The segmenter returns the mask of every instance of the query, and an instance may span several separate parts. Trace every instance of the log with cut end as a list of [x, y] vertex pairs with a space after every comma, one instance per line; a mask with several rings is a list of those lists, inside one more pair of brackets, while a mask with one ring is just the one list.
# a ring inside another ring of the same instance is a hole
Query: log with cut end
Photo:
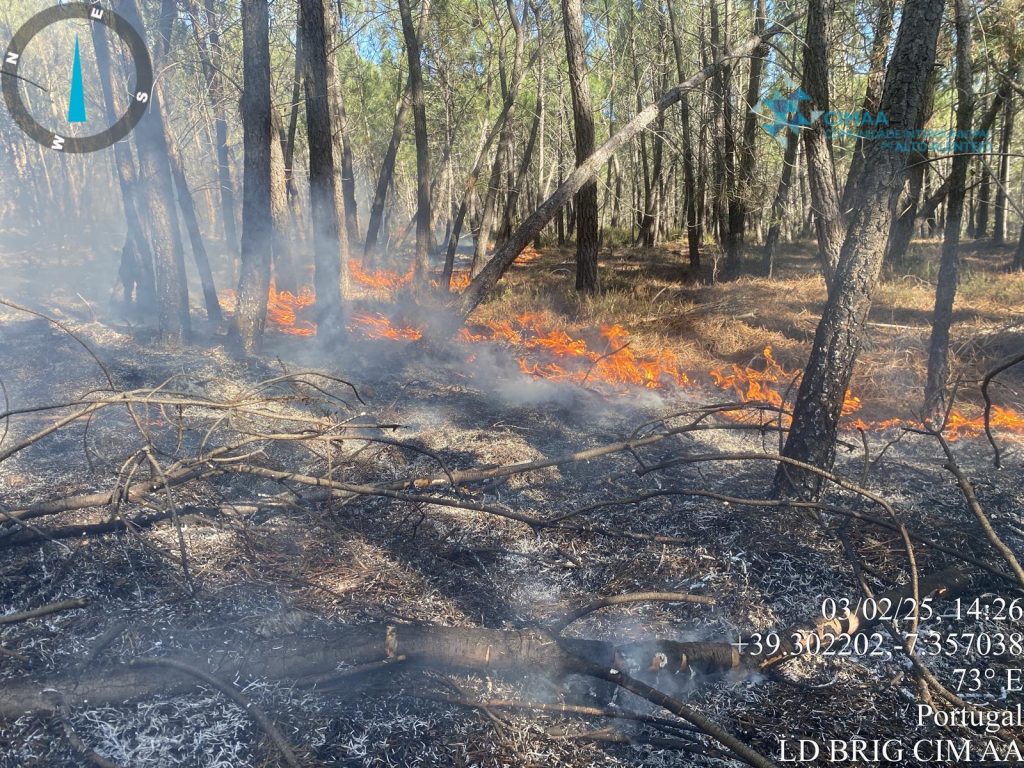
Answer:
[[[290, 637], [246, 644], [243, 652], [228, 645], [188, 659], [195, 667], [212, 670], [227, 680], [236, 676], [304, 682], [339, 669], [403, 657], [412, 665], [509, 675], [538, 674], [555, 677], [570, 673], [593, 674], [594, 669], [616, 669], [636, 677], [651, 679], [651, 675], [686, 673], [688, 677], [764, 668], [783, 661], [793, 651], [786, 643], [794, 632], [819, 634], [829, 632], [855, 634], [877, 624], [877, 617], [867, 617], [859, 609], [844, 621], [824, 621], [820, 616], [782, 631], [784, 646], [774, 658], [754, 657], [739, 653], [732, 638], [721, 642], [678, 642], [660, 639], [622, 644], [588, 639], [556, 638], [539, 629], [509, 631], [483, 628], [385, 624], [340, 625], [331, 629], [329, 638]], [[114, 705], [147, 695], [181, 693], [196, 685], [190, 676], [172, 669], [117, 664], [63, 677], [29, 677], [6, 680], [0, 692], [0, 717], [15, 718], [30, 712], [53, 710], [52, 698], [45, 691], [60, 691], [68, 707]], [[958, 568], [950, 568], [920, 579], [918, 595], [948, 598], [964, 592], [971, 577]], [[897, 605], [911, 594], [909, 587], [900, 587], [877, 597]]]
[[[721, 672], [740, 665], [742, 660], [730, 645], [719, 643], [680, 643], [665, 641], [619, 645], [597, 640], [557, 639], [539, 630], [506, 631], [480, 628], [382, 624], [335, 626], [329, 638], [289, 637], [245, 645], [244, 654], [228, 646], [189, 659], [196, 667], [213, 670], [222, 678], [232, 679], [237, 675], [298, 682], [336, 670], [341, 666], [364, 665], [387, 658], [406, 657], [409, 663], [429, 667], [506, 674], [534, 673], [555, 676], [584, 671], [593, 663], [609, 669], [616, 665], [643, 675], [646, 670], [661, 667], [655, 654], [666, 654], [671, 670]], [[69, 707], [115, 705], [146, 695], [180, 693], [195, 687], [194, 678], [171, 669], [115, 664], [93, 670], [85, 674], [60, 678], [28, 677], [6, 681], [0, 693], [0, 717], [15, 718], [30, 712], [52, 710], [52, 701], [44, 691], [58, 690]]]

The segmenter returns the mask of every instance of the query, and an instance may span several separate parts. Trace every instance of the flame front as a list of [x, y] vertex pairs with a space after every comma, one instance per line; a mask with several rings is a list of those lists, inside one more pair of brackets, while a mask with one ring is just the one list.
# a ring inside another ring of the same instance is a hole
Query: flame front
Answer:
[[[313, 321], [299, 318], [303, 311], [314, 306], [315, 296], [312, 287], [304, 286], [297, 295], [287, 291], [277, 291], [275, 281], [271, 281], [268, 296], [267, 319], [268, 324], [280, 333], [299, 336], [313, 336], [316, 332], [316, 325]], [[226, 315], [230, 317], [234, 313], [237, 302], [237, 293], [232, 289], [225, 289], [218, 292], [218, 297]]]
[[[730, 393], [743, 403], [762, 403], [779, 408], [790, 402], [800, 383], [801, 371], [787, 369], [775, 359], [771, 345], [765, 345], [759, 360], [749, 365], [730, 364], [702, 374], [687, 372], [674, 352], [667, 348], [650, 351], [635, 350], [627, 330], [618, 324], [603, 327], [586, 337], [575, 337], [565, 330], [551, 327], [542, 313], [527, 312], [509, 320], [486, 321], [461, 329], [457, 338], [465, 344], [502, 343], [521, 351], [517, 365], [524, 374], [537, 378], [574, 383], [609, 394], [627, 394], [637, 386], [658, 391], [704, 382]], [[314, 292], [308, 285], [296, 294], [277, 290], [272, 282], [268, 299], [268, 325], [283, 334], [312, 337], [316, 332], [316, 323], [301, 316], [314, 304]], [[361, 312], [353, 314], [349, 330], [372, 340], [415, 341], [424, 337], [422, 328], [390, 318], [378, 312]], [[403, 274], [388, 270], [366, 271], [353, 260], [353, 278], [362, 285], [390, 295], [412, 281], [413, 270]], [[906, 426], [920, 426], [917, 421], [897, 418], [872, 421], [849, 418], [862, 409], [861, 398], [847, 391], [841, 413], [848, 428], [879, 432]], [[949, 440], [978, 437], [984, 433], [984, 415], [969, 416], [959, 410], [951, 411], [945, 432]], [[994, 406], [990, 418], [991, 428], [1024, 435], [1024, 416], [1010, 409]], [[462, 269], [452, 274], [452, 290], [462, 290], [470, 283], [470, 273]], [[235, 291], [219, 292], [224, 306], [235, 306]], [[741, 420], [758, 417], [738, 412], [732, 417]], [[524, 254], [527, 262], [539, 257], [533, 252]], [[469, 353], [466, 360], [472, 361], [476, 355]]]

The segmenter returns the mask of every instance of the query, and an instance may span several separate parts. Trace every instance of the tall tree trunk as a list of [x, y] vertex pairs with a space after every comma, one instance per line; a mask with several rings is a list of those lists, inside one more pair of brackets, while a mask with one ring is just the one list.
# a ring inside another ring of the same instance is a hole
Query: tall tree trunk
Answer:
[[[653, 247], [658, 241], [658, 232], [659, 210], [662, 202], [664, 129], [665, 115], [663, 112], [655, 122], [653, 131], [650, 174], [645, 185], [644, 196], [644, 208], [641, 216], [637, 241], [645, 247]], [[667, 82], [664, 89], [667, 90]]]
[[244, 159], [241, 264], [236, 320], [242, 344], [247, 351], [253, 351], [261, 341], [266, 318], [271, 265], [272, 231], [271, 178], [271, 144], [278, 140], [272, 129], [270, 76], [269, 11], [267, 0], [243, 0], [242, 5], [244, 87], [242, 97], [242, 111], [244, 131]]
[[542, 91], [538, 88], [536, 107], [525, 149], [508, 195], [499, 241], [502, 243], [508, 239], [512, 232], [520, 196], [525, 186], [537, 141], [543, 108]]
[[[430, 193], [431, 172], [425, 106], [425, 96], [421, 57], [421, 36], [414, 24], [409, 0], [398, 0], [408, 61], [416, 148], [417, 180], [417, 217], [415, 269], [421, 284], [429, 284], [429, 258], [432, 239], [431, 225], [432, 219]], [[421, 0], [421, 27], [429, 14], [429, 0]]]
[[780, 181], [772, 205], [769, 229], [762, 253], [762, 272], [769, 278], [773, 276], [775, 251], [780, 237], [781, 227], [788, 205], [789, 197], [799, 144], [799, 138], [793, 135], [787, 135]]
[[[208, 320], [219, 324], [222, 320], [222, 315], [205, 245], [199, 225], [192, 194], [188, 184], [183, 161], [164, 111], [171, 112], [162, 80], [158, 80], [154, 89], [155, 94], [154, 117], [159, 117], [172, 178], [182, 219], [186, 227], [193, 257], [200, 278]], [[177, 9], [172, 0], [164, 0], [158, 29], [161, 51], [170, 52], [174, 23], [177, 17]]]
[[[576, 166], [581, 167], [594, 152], [595, 138], [594, 122], [586, 64], [582, 6], [581, 0], [562, 0], [562, 7], [568, 66], [568, 72], [573, 108]], [[591, 179], [576, 193], [576, 290], [585, 293], [596, 293], [599, 289], [598, 260], [598, 212], [597, 195], [598, 191], [596, 179]]]
[[[866, 89], [862, 105], [863, 112], [873, 116], [877, 114], [885, 76], [886, 60], [891, 42], [895, 10], [895, 0], [878, 0], [878, 15], [875, 22], [868, 68]], [[864, 156], [864, 138], [860, 137], [857, 142], [842, 197], [841, 210], [847, 210], [851, 193], [861, 172]]]
[[[680, 109], [683, 161], [683, 176], [686, 201], [686, 227], [689, 262], [691, 269], [696, 270], [700, 268], [700, 240], [702, 236], [697, 211], [698, 202], [694, 166], [694, 156], [690, 123], [690, 111], [688, 95], [684, 94], [680, 101]], [[672, 1], [667, 3], [669, 13], [670, 27], [678, 82], [685, 79], [685, 70], [682, 46], [681, 33], [676, 16], [675, 5]]]
[[[955, 150], [952, 161], [945, 227], [930, 341], [924, 403], [926, 416], [937, 426], [941, 425], [945, 408], [945, 392], [949, 371], [949, 339], [953, 316], [953, 305], [957, 286], [960, 234], [962, 224], [968, 165], [971, 157], [970, 148]], [[958, 137], [970, 135], [974, 107], [973, 80], [971, 62], [971, 10], [968, 6], [968, 0], [955, 0], [957, 106], [956, 111], [956, 129]]]
[[201, 66], [207, 86], [208, 99], [214, 122], [214, 147], [217, 159], [218, 189], [221, 206], [221, 230], [230, 253], [237, 254], [239, 245], [235, 212], [235, 197], [229, 162], [225, 103], [221, 70], [223, 58], [220, 42], [219, 24], [213, 0], [204, 0], [205, 36], [201, 32], [203, 25], [196, 0], [188, 0], [187, 7], [197, 45]]
[[[126, 222], [126, 240], [123, 248], [119, 276], [123, 286], [126, 307], [132, 302], [133, 294], [136, 304], [145, 312], [153, 311], [155, 301], [155, 293], [152, 254], [145, 236], [140, 218], [140, 201], [137, 188], [138, 180], [129, 142], [117, 142], [114, 146], [114, 160]], [[111, 73], [111, 56], [106, 34], [98, 24], [91, 24], [91, 30], [106, 113], [111, 125], [116, 122], [123, 109], [124, 104], [115, 104]]]
[[[505, 113], [499, 141], [493, 160], [488, 186], [485, 192], [481, 214], [481, 219], [474, 247], [474, 253], [471, 268], [471, 274], [475, 275], [484, 262], [487, 247], [490, 240], [493, 221], [504, 162], [510, 152], [514, 136], [514, 126], [513, 121], [517, 105], [515, 97], [509, 99], [511, 84], [503, 95], [509, 106]], [[523, 28], [526, 18], [528, 3], [524, 3], [523, 18], [521, 23], [517, 18], [514, 3], [507, 1], [508, 11], [515, 35], [515, 46], [510, 81], [517, 84], [522, 77], [525, 42]], [[502, 52], [499, 48], [499, 71], [503, 73]]]
[[[880, 269], [888, 231], [902, 184], [908, 156], [873, 140], [867, 144], [863, 177], [853, 196], [849, 228], [844, 240], [832, 288], [816, 332], [811, 354], [802, 378], [783, 455], [828, 470], [833, 463], [839, 421]], [[917, 122], [929, 73], [935, 61], [937, 39], [945, 0], [909, 0], [905, 3], [899, 32], [885, 82], [880, 108], [886, 112], [892, 130], [913, 130]], [[818, 496], [821, 484], [816, 474], [780, 463], [775, 480], [776, 492], [782, 495]]]
[[367, 227], [367, 231], [364, 247], [364, 256], [370, 256], [376, 252], [388, 191], [393, 174], [398, 151], [400, 145], [409, 108], [411, 106], [412, 94], [410, 85], [407, 81], [400, 95], [396, 108], [390, 140], [383, 159], [372, 202]]
[[301, 104], [304, 66], [302, 49], [303, 49], [301, 30], [297, 22], [291, 96], [291, 106], [289, 112], [289, 120], [285, 139], [283, 145], [283, 159], [289, 206], [293, 214], [293, 218], [297, 219], [296, 214], [298, 193], [294, 177], [294, 153], [297, 133], [299, 109]]
[[1009, 164], [1014, 118], [1014, 103], [1011, 95], [1006, 98], [1000, 142], [998, 172], [998, 182], [995, 201], [994, 215], [993, 244], [1002, 245], [1006, 237], [1006, 225], [1007, 193], [1009, 185]]
[[315, 265], [314, 284], [321, 331], [329, 321], [333, 333], [341, 329], [342, 237], [344, 221], [340, 187], [336, 171], [328, 92], [329, 76], [325, 31], [325, 12], [323, 0], [300, 0], [300, 22], [303, 39], [303, 58], [305, 69], [306, 116], [308, 136], [310, 194]]
[[980, 154], [979, 161], [981, 181], [978, 187], [977, 202], [975, 214], [975, 222], [972, 234], [975, 239], [982, 239], [987, 236], [989, 227], [992, 177], [988, 167], [988, 154]]
[[[745, 235], [748, 201], [751, 194], [754, 174], [755, 144], [757, 129], [757, 116], [755, 107], [760, 97], [761, 80], [764, 62], [769, 50], [767, 45], [762, 45], [751, 58], [748, 84], [745, 101], [745, 113], [743, 125], [742, 142], [739, 148], [739, 162], [736, 188], [734, 194], [735, 199], [730, 206], [730, 241], [735, 252], [733, 259], [735, 267], [739, 269]], [[765, 0], [757, 0], [753, 31], [756, 36], [763, 31], [766, 21], [767, 12]]]
[[276, 106], [271, 106], [272, 133], [270, 165], [270, 182], [272, 227], [272, 253], [274, 281], [277, 289], [295, 294], [299, 291], [299, 281], [294, 262], [289, 234], [290, 224], [289, 181], [285, 155], [288, 139], [281, 122], [281, 117]]
[[[448, 286], [454, 263], [454, 258], [479, 177], [483, 169], [487, 151], [500, 132], [504, 135], [505, 126], [514, 107], [522, 81], [522, 74], [526, 69], [520, 69], [520, 76], [512, 78], [504, 97], [503, 107], [493, 126], [487, 131], [484, 124], [481, 125], [481, 138], [470, 173], [465, 182], [462, 200], [455, 216], [449, 237], [442, 280], [442, 286]], [[485, 90], [487, 94], [484, 111], [485, 115], [490, 107], [490, 82]], [[534, 59], [540, 55], [540, 47], [531, 56], [528, 66], [532, 65]]]
[[[906, 175], [906, 189], [899, 199], [896, 218], [889, 232], [883, 263], [893, 267], [899, 267], [905, 264], [920, 212], [920, 202], [929, 161], [928, 149], [913, 151], [910, 155], [909, 166]], [[937, 74], [934, 70], [928, 81], [921, 110], [918, 117], [917, 128], [923, 129], [932, 115], [937, 84]]]
[[338, 245], [341, 293], [343, 298], [348, 296], [351, 290], [351, 276], [348, 226], [350, 219], [345, 194], [345, 146], [347, 142], [347, 125], [343, 101], [341, 95], [342, 86], [336, 63], [335, 42], [338, 20], [333, 3], [329, 0], [323, 0], [324, 10], [324, 34], [327, 88], [327, 102], [328, 114], [331, 121], [332, 156], [334, 163], [334, 195], [337, 208], [338, 228]]
[[[173, 185], [158, 100], [154, 95], [149, 110], [138, 124], [134, 132], [139, 160], [139, 185], [142, 217], [146, 224], [150, 248], [154, 262], [154, 277], [159, 333], [165, 341], [182, 343], [190, 333], [189, 304], [182, 241], [174, 198]], [[138, 28], [143, 28], [135, 0], [123, 0], [122, 12], [127, 22]], [[167, 47], [158, 40], [154, 56], [154, 67], [157, 72], [166, 59]], [[162, 0], [161, 19], [175, 14], [174, 0]]]
[[[195, 264], [200, 278], [208, 321], [220, 324], [223, 318], [209, 261], [184, 167], [184, 163], [168, 124], [163, 121], [171, 171], [183, 222], [185, 223]], [[160, 103], [165, 103], [164, 90], [159, 84], [156, 89], [161, 94]]]
[[[827, 283], [832, 286], [845, 231], [840, 205], [832, 144], [823, 121], [819, 119], [801, 132], [804, 140], [806, 165], [817, 234], [819, 260]], [[801, 107], [807, 107], [805, 116], [810, 123], [813, 111], [828, 112], [830, 107], [828, 68], [828, 50], [833, 0], [809, 0], [804, 61], [803, 91], [811, 98]]]
[[[738, 274], [741, 244], [735, 239], [739, 233], [732, 230], [740, 215], [740, 207], [736, 192], [736, 149], [733, 128], [733, 111], [731, 95], [732, 64], [728, 63], [717, 71], [713, 81], [715, 100], [721, 116], [721, 144], [715, 146], [716, 164], [716, 174], [715, 219], [717, 223], [719, 239], [725, 249], [725, 272], [730, 275]], [[720, 16], [717, 0], [710, 2], [710, 44], [714, 55], [717, 59], [728, 45], [729, 0], [725, 0], [723, 12]]]

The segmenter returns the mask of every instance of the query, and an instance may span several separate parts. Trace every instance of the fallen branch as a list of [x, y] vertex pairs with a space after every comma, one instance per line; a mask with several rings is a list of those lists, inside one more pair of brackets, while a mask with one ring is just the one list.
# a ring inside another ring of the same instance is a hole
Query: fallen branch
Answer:
[[1019, 584], [1024, 588], [1024, 569], [1014, 553], [1002, 540], [994, 529], [978, 500], [970, 481], [960, 468], [948, 443], [941, 433], [930, 428], [929, 432], [937, 439], [947, 458], [945, 468], [953, 474], [962, 492], [970, 510], [976, 519], [986, 538], [992, 546], [1003, 558], [1009, 565]]
[[18, 623], [64, 611], [86, 607], [88, 603], [87, 599], [75, 598], [42, 606], [38, 608], [25, 612], [9, 614], [0, 616], [0, 625], [12, 624]]
[[981, 392], [985, 403], [984, 414], [984, 425], [986, 436], [994, 451], [994, 465], [997, 469], [1001, 467], [1001, 451], [994, 438], [991, 428], [991, 413], [993, 405], [989, 392], [990, 385], [996, 376], [1014, 366], [1024, 362], [1024, 352], [1005, 360], [987, 373], [984, 377], [981, 387]]

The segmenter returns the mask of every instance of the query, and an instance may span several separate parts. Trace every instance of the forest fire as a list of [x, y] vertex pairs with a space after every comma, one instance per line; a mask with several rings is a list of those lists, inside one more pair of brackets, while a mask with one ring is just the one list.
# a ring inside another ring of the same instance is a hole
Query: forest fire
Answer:
[[411, 283], [413, 279], [415, 270], [412, 266], [405, 273], [400, 273], [394, 270], [382, 269], [367, 269], [362, 262], [353, 258], [350, 262], [351, 275], [354, 281], [359, 284], [374, 291], [386, 294], [392, 294]]
[[412, 326], [396, 326], [384, 315], [377, 313], [361, 312], [353, 315], [352, 320], [354, 324], [350, 329], [359, 331], [366, 337], [372, 339], [388, 339], [398, 341], [412, 341], [419, 340], [423, 335], [421, 330]]
[[[800, 381], [800, 371], [787, 369], [775, 358], [771, 345], [765, 345], [758, 365], [733, 364], [703, 372], [687, 372], [675, 353], [667, 348], [645, 353], [632, 349], [628, 331], [621, 325], [602, 326], [595, 335], [601, 342], [593, 345], [585, 338], [572, 336], [565, 329], [551, 328], [542, 313], [526, 312], [510, 320], [487, 320], [461, 329], [457, 338], [465, 344], [504, 343], [524, 353], [517, 357], [518, 369], [531, 377], [585, 386], [607, 395], [627, 395], [635, 386], [657, 391], [686, 386], [702, 381], [735, 395], [741, 403], [764, 403], [778, 408], [792, 400]], [[314, 336], [317, 324], [302, 318], [302, 312], [314, 304], [313, 288], [306, 286], [296, 294], [277, 290], [272, 282], [268, 302], [268, 325], [280, 333], [295, 336]], [[416, 341], [424, 337], [422, 328], [396, 321], [381, 313], [365, 311], [353, 315], [348, 329], [370, 340]], [[896, 418], [880, 420], [850, 419], [862, 409], [861, 398], [849, 391], [845, 395], [842, 413], [847, 427], [875, 433], [918, 424], [917, 420]], [[352, 274], [362, 284], [389, 293], [409, 283], [412, 274], [380, 269], [368, 272], [359, 267]], [[984, 434], [984, 416], [969, 416], [956, 409], [950, 413], [946, 431], [948, 439], [974, 438]], [[1024, 435], [1024, 416], [1012, 410], [994, 406], [990, 418], [993, 428]], [[470, 283], [469, 271], [461, 270], [452, 275], [453, 291]], [[226, 290], [219, 293], [223, 304], [231, 308], [235, 302], [235, 291]], [[749, 414], [736, 414], [733, 418], [741, 420], [750, 418]]]
[[[299, 336], [313, 336], [316, 332], [316, 323], [300, 318], [302, 312], [313, 305], [315, 301], [315, 295], [312, 288], [308, 286], [302, 287], [296, 295], [288, 291], [278, 291], [273, 280], [270, 285], [268, 297], [267, 320], [269, 326], [283, 334]], [[226, 289], [218, 292], [218, 297], [227, 315], [233, 314], [237, 301], [237, 293], [232, 289]]]

